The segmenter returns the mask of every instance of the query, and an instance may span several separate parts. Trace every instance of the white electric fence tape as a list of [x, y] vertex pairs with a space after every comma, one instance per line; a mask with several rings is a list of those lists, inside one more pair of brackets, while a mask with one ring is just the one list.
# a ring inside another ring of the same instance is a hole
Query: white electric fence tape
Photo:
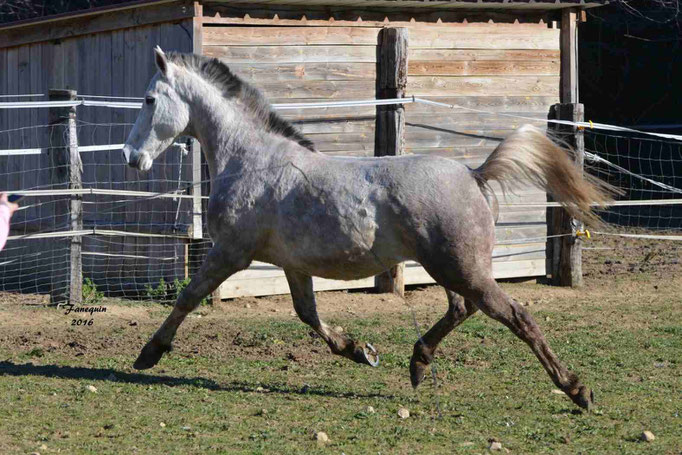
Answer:
[[[501, 116], [537, 122], [542, 122], [609, 131], [627, 132], [682, 141], [682, 135], [659, 133], [645, 131], [613, 125], [595, 122], [574, 122], [566, 120], [556, 120], [522, 116], [517, 115], [471, 108], [459, 105], [445, 103], [412, 96], [403, 98], [354, 100], [330, 102], [294, 103], [272, 104], [273, 109], [280, 110], [315, 108], [352, 107], [385, 105], [415, 103], [421, 103], [451, 109], [458, 109], [495, 116]], [[79, 106], [104, 107], [131, 109], [141, 109], [142, 103], [137, 102], [101, 101], [82, 99], [75, 101], [46, 101], [6, 102], [0, 103], [0, 109], [14, 109], [52, 107], [72, 107]], [[131, 97], [107, 97], [121, 99], [138, 99]], [[87, 97], [94, 98], [100, 96], [94, 95], [87, 95]]]

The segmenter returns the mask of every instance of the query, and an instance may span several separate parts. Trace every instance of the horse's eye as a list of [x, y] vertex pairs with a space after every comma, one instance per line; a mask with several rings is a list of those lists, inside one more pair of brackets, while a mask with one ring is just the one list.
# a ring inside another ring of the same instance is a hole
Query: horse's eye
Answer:
[[153, 105], [155, 101], [155, 98], [150, 96], [147, 96], [145, 99], [146, 104], [149, 105]]

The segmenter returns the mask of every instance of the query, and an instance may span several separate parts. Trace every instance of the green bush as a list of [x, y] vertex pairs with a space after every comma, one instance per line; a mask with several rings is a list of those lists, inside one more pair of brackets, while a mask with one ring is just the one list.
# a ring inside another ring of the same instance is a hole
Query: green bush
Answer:
[[97, 287], [93, 281], [89, 278], [85, 277], [83, 281], [82, 290], [82, 295], [83, 305], [96, 305], [100, 303], [104, 297], [104, 293], [97, 290]]
[[[160, 301], [166, 303], [174, 303], [182, 291], [187, 287], [191, 280], [189, 277], [182, 280], [174, 279], [173, 283], [167, 283], [162, 277], [156, 287], [149, 285], [145, 286], [146, 292], [146, 296], [153, 300]], [[209, 298], [205, 298], [199, 303], [203, 305], [210, 303]]]

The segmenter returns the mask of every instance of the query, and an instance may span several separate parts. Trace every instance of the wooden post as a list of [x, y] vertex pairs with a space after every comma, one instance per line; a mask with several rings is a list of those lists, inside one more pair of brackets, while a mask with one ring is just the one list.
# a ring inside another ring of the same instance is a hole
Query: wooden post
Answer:
[[[204, 259], [200, 248], [204, 244], [203, 229], [203, 205], [202, 196], [207, 185], [202, 184], [202, 165], [204, 161], [201, 151], [201, 146], [197, 140], [193, 138], [191, 147], [193, 210], [192, 233], [189, 241], [188, 256], [186, 259], [189, 263], [188, 269], [191, 277], [200, 266], [199, 262]], [[203, 54], [203, 5], [198, 1], [193, 1], [193, 10], [192, 26], [193, 53], [198, 54]], [[220, 286], [211, 293], [211, 298], [212, 304], [218, 304], [221, 302]]]
[[578, 103], [578, 50], [577, 9], [572, 8], [562, 9], [562, 14], [560, 28], [560, 56], [561, 60], [560, 77], [560, 97], [561, 103]]
[[[551, 277], [551, 283], [555, 285], [577, 287], [582, 286], [581, 238], [574, 235], [576, 231], [582, 229], [581, 223], [574, 219], [562, 208], [547, 208], [547, 228], [548, 236], [559, 235], [564, 236], [548, 239], [546, 252], [547, 256], [546, 265], [547, 272]], [[560, 95], [561, 103], [551, 107], [548, 118], [575, 121], [584, 121], [584, 106], [578, 103], [579, 96], [578, 83], [578, 36], [577, 23], [579, 10], [574, 8], [562, 9], [560, 32], [561, 68], [560, 73]], [[574, 151], [576, 164], [582, 171], [584, 156], [584, 139], [582, 131], [572, 126], [560, 125], [551, 125], [549, 129], [566, 142]], [[554, 200], [548, 195], [548, 201]]]
[[[191, 139], [191, 155], [192, 179], [193, 185], [192, 189], [193, 201], [192, 233], [190, 237], [193, 240], [203, 239], [202, 212], [202, 174], [201, 170], [202, 166], [202, 155], [200, 145], [196, 139]], [[193, 25], [192, 30], [192, 43], [193, 53], [198, 54], [203, 54], [203, 5], [196, 0], [193, 4], [194, 11], [192, 21]]]
[[[380, 99], [397, 98], [404, 96], [407, 83], [407, 72], [408, 28], [384, 28], [378, 34], [376, 78], [376, 98]], [[376, 111], [375, 144], [375, 156], [396, 156], [404, 153], [404, 138], [405, 120], [404, 105], [397, 105], [377, 106]], [[399, 264], [375, 278], [375, 285], [378, 292], [392, 292], [404, 297], [404, 264]]]
[[[575, 235], [576, 231], [583, 229], [582, 223], [570, 216], [567, 211], [560, 207], [549, 207], [547, 211], [547, 223], [548, 235], [572, 234], [567, 236], [549, 238], [547, 242], [547, 266], [551, 279], [552, 284], [562, 286], [581, 287], [583, 283], [582, 272], [582, 239]], [[565, 125], [552, 125], [551, 129], [555, 135], [567, 143], [573, 151], [576, 166], [582, 170], [584, 162], [584, 136], [582, 131], [573, 126]], [[570, 104], [556, 104], [551, 107], [549, 118], [581, 122], [584, 118], [584, 108], [582, 104]], [[548, 200], [552, 199], [549, 195]]]
[[[49, 151], [51, 164], [51, 182], [53, 187], [71, 189], [82, 189], [82, 164], [78, 148], [75, 107], [55, 107], [50, 109], [49, 116], [51, 128], [50, 134], [51, 140], [51, 147]], [[81, 252], [82, 246], [82, 235], [67, 237], [69, 244], [68, 256], [69, 264], [67, 273], [68, 289], [65, 283], [52, 283], [51, 298], [51, 303], [58, 305], [67, 302], [74, 305], [82, 305], [82, 285], [83, 281]], [[62, 197], [57, 197], [54, 206], [57, 227], [63, 226], [72, 231], [79, 231], [83, 229], [82, 195], [73, 195], [68, 198]], [[76, 99], [76, 91], [49, 89], [49, 101], [72, 101]]]

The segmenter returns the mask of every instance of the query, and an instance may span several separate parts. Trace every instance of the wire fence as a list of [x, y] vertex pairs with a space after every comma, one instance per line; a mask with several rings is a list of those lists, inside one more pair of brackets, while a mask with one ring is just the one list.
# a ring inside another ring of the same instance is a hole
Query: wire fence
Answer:
[[[24, 195], [20, 208], [13, 217], [7, 246], [0, 254], [0, 290], [63, 296], [68, 293], [70, 256], [69, 248], [74, 235], [82, 239], [82, 268], [87, 291], [95, 290], [109, 296], [172, 300], [201, 260], [211, 243], [192, 232], [194, 216], [193, 197], [187, 190], [193, 184], [193, 168], [188, 156], [188, 142], [179, 141], [160, 157], [148, 173], [142, 175], [129, 168], [122, 158], [121, 148], [132, 127], [130, 123], [92, 123], [80, 121], [76, 123], [78, 148], [82, 163], [82, 188], [69, 188], [69, 182], [57, 177], [64, 166], [54, 155], [64, 149], [65, 128], [53, 125], [41, 125], [0, 131], [0, 181], [2, 191]], [[82, 228], [77, 231], [72, 228], [68, 207], [74, 196], [78, 196], [82, 204]], [[188, 253], [191, 242], [192, 254]]]
[[[198, 169], [191, 152], [192, 141], [181, 139], [157, 159], [149, 172], [142, 177], [124, 163], [120, 151], [133, 123], [96, 123], [76, 121], [78, 149], [82, 163], [81, 188], [70, 188], [68, 183], [56, 177], [64, 165], [55, 158], [56, 153], [64, 148], [66, 129], [47, 124], [0, 130], [0, 190], [25, 195], [21, 208], [13, 217], [11, 235], [4, 251], [0, 252], [0, 290], [57, 295], [67, 295], [73, 237], [80, 239], [84, 288], [83, 293], [173, 301], [212, 245], [204, 228], [208, 173], [205, 168]], [[585, 137], [588, 171], [626, 191], [625, 195], [601, 215], [612, 227], [602, 235], [646, 236], [661, 240], [681, 240], [682, 225], [682, 142], [650, 134], [645, 135], [604, 125], [600, 130], [586, 129]], [[25, 101], [0, 104], [5, 109], [93, 106], [112, 109], [137, 109], [140, 102], [83, 100], [68, 102]], [[298, 103], [274, 105], [276, 109], [365, 106], [427, 101], [412, 97], [407, 99], [346, 101], [327, 103]], [[76, 196], [82, 203], [82, 227], [74, 229], [66, 209]], [[545, 241], [549, 236], [521, 238], [498, 242], [499, 246]], [[541, 252], [535, 248], [499, 251], [495, 258]], [[520, 201], [501, 205], [545, 208], [559, 204]], [[574, 126], [588, 127], [592, 122], [573, 122]], [[459, 106], [436, 103], [455, 111]], [[475, 110], [490, 115], [503, 114]], [[197, 205], [197, 191], [201, 202]]]
[[682, 205], [678, 199], [682, 199], [682, 142], [648, 138], [635, 135], [626, 135], [606, 134], [594, 131], [585, 131], [585, 143], [590, 171], [607, 182], [626, 191], [621, 198], [628, 201], [642, 201], [646, 204], [612, 207], [602, 213], [603, 220], [618, 227], [641, 228], [658, 231], [666, 230], [677, 231], [682, 230]]

